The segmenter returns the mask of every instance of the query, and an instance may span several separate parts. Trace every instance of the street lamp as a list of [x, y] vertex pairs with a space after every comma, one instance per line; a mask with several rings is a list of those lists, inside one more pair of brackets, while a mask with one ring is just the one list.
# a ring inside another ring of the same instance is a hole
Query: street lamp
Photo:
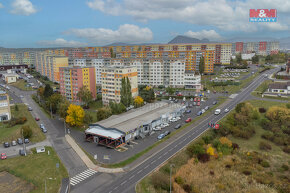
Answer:
[[172, 167], [176, 167], [175, 166], [174, 164], [170, 164], [170, 193], [171, 193], [171, 180], [172, 182], [171, 177], [172, 171]]
[[45, 193], [47, 193], [47, 188], [46, 181], [47, 179], [50, 180], [56, 180], [56, 178], [49, 178], [45, 178]]

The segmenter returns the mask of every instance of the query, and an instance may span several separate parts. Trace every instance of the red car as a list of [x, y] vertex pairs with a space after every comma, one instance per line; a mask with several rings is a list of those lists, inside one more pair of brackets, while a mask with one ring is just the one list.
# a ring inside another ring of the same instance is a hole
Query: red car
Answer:
[[184, 96], [180, 93], [178, 93], [177, 96]]
[[37, 121], [41, 120], [37, 117], [35, 117], [35, 120]]
[[200, 106], [200, 102], [197, 102], [197, 106]]
[[6, 153], [1, 153], [1, 160], [7, 159]]
[[198, 101], [197, 100], [197, 98], [194, 98], [194, 102]]
[[192, 121], [192, 120], [193, 119], [189, 118], [184, 121], [187, 123], [188, 123]]
[[197, 98], [197, 101], [200, 102], [200, 98]]

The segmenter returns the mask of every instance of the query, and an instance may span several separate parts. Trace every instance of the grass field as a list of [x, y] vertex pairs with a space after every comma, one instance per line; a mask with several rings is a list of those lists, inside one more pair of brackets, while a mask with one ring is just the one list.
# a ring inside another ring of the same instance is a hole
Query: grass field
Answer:
[[33, 135], [30, 140], [30, 141], [35, 142], [43, 141], [45, 138], [45, 136], [41, 131], [38, 125], [35, 120], [32, 116], [28, 110], [26, 105], [22, 104], [17, 104], [19, 110], [17, 111], [15, 111], [15, 106], [13, 106], [11, 107], [11, 111], [12, 117], [18, 118], [19, 117], [26, 117], [27, 119], [26, 123], [25, 123], [22, 125], [16, 125], [12, 127], [9, 127], [9, 125], [4, 123], [0, 123], [0, 139], [1, 143], [5, 141], [12, 142], [10, 141], [15, 140], [20, 137], [21, 137], [21, 127], [24, 125], [29, 125], [30, 127], [33, 131]]
[[26, 87], [27, 83], [28, 82], [24, 82], [26, 81], [22, 79], [23, 80], [17, 80], [17, 82], [9, 84], [16, 87], [21, 90], [27, 91], [31, 91], [34, 90], [34, 89], [30, 87]]
[[[8, 158], [7, 160], [1, 160], [0, 171], [6, 171], [34, 185], [35, 189], [30, 192], [33, 193], [42, 193], [46, 191], [44, 191], [45, 183], [45, 178], [53, 178], [51, 179], [47, 179], [46, 182], [47, 188], [47, 192], [56, 193], [58, 192], [60, 187], [62, 178], [68, 177], [68, 174], [64, 166], [63, 166], [54, 150], [50, 147], [46, 147], [46, 152], [38, 154], [34, 153], [29, 155], [25, 157], [20, 156], [12, 158]], [[55, 168], [57, 163], [59, 163], [59, 168]], [[47, 151], [49, 151], [50, 155], [47, 154]]]
[[[143, 179], [137, 184], [136, 189], [137, 193], [165, 193], [169, 191], [159, 188], [153, 187], [157, 179], [161, 180], [164, 187], [169, 187], [169, 182], [170, 164], [174, 164], [172, 171], [172, 180], [173, 192], [180, 192], [185, 193], [185, 189], [189, 187], [191, 192], [229, 192], [278, 192], [282, 186], [284, 190], [290, 187], [290, 186], [287, 180], [279, 181], [289, 174], [289, 170], [282, 170], [282, 165], [289, 165], [290, 161], [289, 154], [284, 153], [279, 146], [268, 141], [272, 147], [271, 151], [259, 150], [259, 142], [263, 140], [260, 135], [266, 131], [260, 127], [257, 126], [255, 135], [248, 140], [229, 136], [229, 139], [240, 145], [240, 150], [236, 153], [221, 157], [217, 159], [212, 159], [206, 163], [200, 163], [194, 159], [190, 159], [185, 150], [185, 149], [179, 152], [166, 163], [148, 176]], [[253, 100], [249, 101], [254, 106], [268, 108], [275, 105], [282, 105], [279, 102]], [[255, 161], [257, 159], [267, 160], [270, 164], [270, 167], [263, 167]], [[246, 170], [250, 170], [251, 172], [250, 176], [247, 176], [242, 173]], [[194, 143], [201, 140], [201, 137], [193, 142]], [[206, 135], [210, 132], [208, 131], [202, 135]], [[246, 152], [252, 152], [249, 154]]]

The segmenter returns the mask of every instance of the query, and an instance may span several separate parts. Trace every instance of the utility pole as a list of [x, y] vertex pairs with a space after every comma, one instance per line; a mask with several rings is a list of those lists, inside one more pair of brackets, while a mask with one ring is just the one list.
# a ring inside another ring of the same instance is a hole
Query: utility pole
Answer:
[[170, 164], [170, 193], [172, 192], [171, 189], [172, 189], [171, 186], [171, 180], [172, 182], [171, 178], [172, 172], [172, 167], [176, 166], [174, 164]]
[[64, 134], [66, 135], [66, 128], [65, 117], [64, 120], [64, 131], [65, 133]]
[[23, 145], [24, 154], [26, 157], [26, 151], [24, 137], [23, 132], [23, 128], [21, 129], [22, 133]]
[[52, 106], [50, 102], [50, 107], [51, 117], [52, 119]]

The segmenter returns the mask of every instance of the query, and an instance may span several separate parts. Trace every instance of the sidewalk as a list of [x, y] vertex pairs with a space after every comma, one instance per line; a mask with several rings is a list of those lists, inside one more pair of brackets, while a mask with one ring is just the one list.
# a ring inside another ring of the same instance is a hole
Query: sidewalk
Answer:
[[72, 148], [79, 156], [86, 165], [89, 168], [100, 172], [109, 173], [115, 173], [124, 172], [123, 168], [105, 168], [95, 165], [84, 152], [78, 145], [70, 135], [65, 135], [65, 137], [67, 141]]

